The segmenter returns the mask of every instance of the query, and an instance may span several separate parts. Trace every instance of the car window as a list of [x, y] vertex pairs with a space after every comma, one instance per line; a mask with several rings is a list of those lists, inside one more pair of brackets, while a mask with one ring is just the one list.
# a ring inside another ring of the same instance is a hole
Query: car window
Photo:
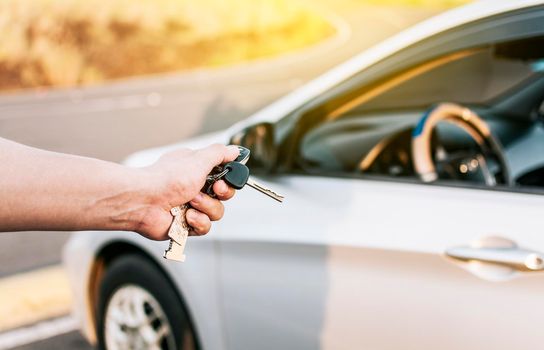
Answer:
[[[384, 176], [418, 179], [420, 175], [414, 170], [412, 146], [414, 130], [426, 111], [440, 103], [447, 102], [471, 108], [486, 121], [495, 137], [500, 141], [507, 164], [514, 164], [511, 186], [524, 186], [529, 183], [533, 187], [540, 168], [544, 169], [544, 157], [534, 150], [544, 149], [544, 137], [534, 130], [540, 127], [532, 115], [514, 116], [510, 113], [497, 111], [496, 106], [505, 99], [513, 99], [517, 111], [538, 110], [544, 92], [541, 88], [544, 77], [544, 37], [531, 38], [453, 52], [394, 74], [361, 90], [359, 95], [336, 108], [327, 116], [326, 121], [308, 131], [302, 138], [299, 149], [300, 156], [299, 163], [304, 170], [312, 172], [324, 171], [362, 173]], [[436, 127], [430, 140], [434, 160], [440, 154], [470, 154], [477, 151], [478, 144], [467, 130], [449, 123], [440, 123]], [[440, 180], [459, 181], [458, 177], [453, 175], [454, 169], [450, 169], [452, 173]], [[499, 174], [498, 166], [491, 161], [486, 166]], [[530, 96], [541, 94], [538, 104], [534, 106], [526, 106], [537, 102]], [[480, 180], [466, 178], [461, 176], [461, 180], [471, 184]]]
[[407, 80], [364, 103], [359, 106], [360, 111], [424, 106], [442, 101], [456, 101], [460, 103], [483, 104], [525, 80], [534, 73], [531, 64], [526, 61], [503, 58], [495, 53], [493, 47], [479, 50], [473, 50], [450, 56], [432, 68]]
[[421, 107], [444, 101], [454, 101], [467, 104], [486, 104], [544, 69], [544, 54], [540, 55], [542, 49], [538, 46], [544, 44], [543, 39], [522, 40], [519, 45], [512, 42], [481, 48], [458, 51], [421, 64], [399, 73], [395, 74], [384, 81], [378, 83], [352, 100], [331, 113], [332, 120], [342, 116], [347, 112], [354, 113], [376, 110]]

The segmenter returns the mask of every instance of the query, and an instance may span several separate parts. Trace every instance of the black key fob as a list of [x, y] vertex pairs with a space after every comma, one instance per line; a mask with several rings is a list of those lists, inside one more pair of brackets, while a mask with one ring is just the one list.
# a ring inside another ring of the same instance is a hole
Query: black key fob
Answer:
[[243, 164], [238, 162], [230, 162], [225, 165], [225, 170], [229, 170], [228, 171], [223, 178], [224, 181], [232, 187], [238, 190], [244, 187], [249, 177], [249, 168]]
[[[218, 179], [223, 179], [225, 175], [223, 170], [227, 170], [226, 165], [222, 166], [215, 166], [214, 168], [208, 177], [204, 186], [200, 191], [214, 197], [215, 197], [215, 193], [213, 191], [213, 185]], [[237, 163], [242, 165], [246, 164], [249, 159], [250, 155], [250, 150], [242, 146], [238, 146], [239, 154], [237, 158], [233, 161], [227, 164], [233, 163]], [[245, 183], [240, 187], [235, 189], [241, 189]], [[236, 175], [230, 175], [234, 179]], [[249, 175], [249, 168], [247, 171]], [[230, 168], [228, 171], [230, 172]]]

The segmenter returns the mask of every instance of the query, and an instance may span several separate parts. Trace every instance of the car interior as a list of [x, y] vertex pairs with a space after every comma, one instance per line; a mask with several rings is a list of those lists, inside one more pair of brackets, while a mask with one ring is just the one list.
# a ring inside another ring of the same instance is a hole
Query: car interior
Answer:
[[423, 63], [389, 77], [370, 87], [355, 97], [328, 112], [322, 120], [306, 130], [300, 137], [295, 167], [308, 174], [345, 173], [429, 182], [458, 183], [489, 187], [530, 188], [544, 188], [544, 66], [544, 35], [453, 52]]

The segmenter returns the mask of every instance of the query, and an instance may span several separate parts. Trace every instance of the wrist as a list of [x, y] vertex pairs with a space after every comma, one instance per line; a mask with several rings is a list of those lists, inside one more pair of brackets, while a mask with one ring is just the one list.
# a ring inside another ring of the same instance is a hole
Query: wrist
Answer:
[[151, 215], [158, 207], [159, 200], [156, 192], [151, 185], [152, 182], [148, 173], [140, 168], [132, 168], [124, 166], [120, 166], [111, 184], [114, 187], [107, 197], [101, 199], [95, 204], [97, 209], [103, 213], [107, 218], [107, 229], [130, 231], [137, 231], [149, 221]]
[[172, 221], [170, 210], [173, 205], [171, 199], [169, 198], [167, 189], [161, 187], [164, 182], [160, 180], [160, 175], [147, 168], [127, 168], [127, 188], [126, 195], [120, 197], [118, 214], [111, 218], [122, 227], [122, 230], [137, 232], [148, 238], [155, 240], [160, 240], [165, 239], [166, 231]]

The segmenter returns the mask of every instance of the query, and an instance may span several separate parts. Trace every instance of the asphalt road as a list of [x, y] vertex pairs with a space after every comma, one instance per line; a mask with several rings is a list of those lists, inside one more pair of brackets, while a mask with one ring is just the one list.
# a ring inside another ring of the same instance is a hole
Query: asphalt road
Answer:
[[[0, 96], [0, 136], [26, 144], [50, 150], [100, 158], [117, 162], [137, 150], [173, 143], [199, 134], [220, 130], [250, 115], [267, 104], [375, 43], [438, 11], [410, 8], [361, 6], [350, 0], [337, 0], [333, 8], [349, 29], [350, 34], [289, 55], [232, 67], [134, 79], [81, 89], [48, 90]], [[26, 232], [22, 233], [4, 233], [0, 235], [0, 277], [59, 262], [63, 245], [70, 233], [48, 232]], [[85, 349], [89, 348], [76, 332], [30, 345], [18, 349], [54, 349], [58, 348]]]
[[87, 342], [79, 333], [74, 331], [69, 333], [53, 337], [38, 343], [34, 343], [19, 347], [18, 347], [13, 350], [57, 350], [62, 349], [85, 350], [90, 350], [94, 348], [87, 343]]

